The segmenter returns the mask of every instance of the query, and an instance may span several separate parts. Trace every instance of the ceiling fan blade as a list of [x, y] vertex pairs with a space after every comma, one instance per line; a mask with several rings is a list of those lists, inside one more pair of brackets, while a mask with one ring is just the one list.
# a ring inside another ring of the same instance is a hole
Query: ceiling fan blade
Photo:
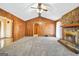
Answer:
[[49, 11], [47, 9], [43, 9], [45, 11]]
[[[40, 8], [43, 9], [41, 10], [48, 11], [47, 9]], [[39, 8], [32, 7], [30, 8], [37, 9]]]
[[34, 5], [34, 3], [30, 3], [32, 4], [29, 4], [23, 8], [27, 8], [33, 5]]
[[38, 6], [36, 7], [31, 7], [31, 8], [40, 10], [47, 11], [48, 11], [48, 10], [41, 7], [42, 5], [42, 3], [38, 3]]
[[37, 9], [39, 8], [32, 7], [30, 8]]

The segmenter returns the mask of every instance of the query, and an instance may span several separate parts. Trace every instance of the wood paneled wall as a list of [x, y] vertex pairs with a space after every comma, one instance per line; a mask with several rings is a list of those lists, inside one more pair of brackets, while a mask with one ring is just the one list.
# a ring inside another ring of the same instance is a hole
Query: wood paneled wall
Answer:
[[6, 11], [0, 8], [0, 16], [6, 17], [12, 20], [13, 20], [13, 41], [15, 41], [25, 36], [25, 22], [21, 19]]
[[[6, 11], [2, 9], [0, 9], [0, 16], [6, 17], [12, 20], [13, 20], [13, 29], [12, 27], [13, 31], [12, 33], [13, 35], [13, 41], [15, 41], [25, 36], [25, 35], [28, 36], [33, 36], [33, 23], [36, 22], [41, 22], [42, 24], [37, 26], [38, 28], [37, 32], [39, 36], [47, 35], [51, 36], [55, 36], [56, 34], [56, 23], [53, 21], [49, 19], [42, 17], [38, 17], [31, 19], [27, 21], [24, 21], [21, 19]], [[35, 29], [34, 32], [36, 31]], [[44, 23], [45, 23], [45, 24], [44, 25]]]
[[[43, 17], [37, 17], [29, 20], [30, 20], [26, 21], [26, 36], [33, 36], [33, 31], [35, 33], [37, 32], [39, 36], [45, 36], [45, 35], [48, 35], [48, 36], [55, 36], [56, 35], [56, 24], [55, 21], [52, 21], [52, 20]], [[37, 25], [34, 25], [34, 23], [42, 23]], [[35, 28], [37, 28], [36, 31]], [[38, 27], [38, 28], [37, 27]]]
[[25, 22], [24, 21], [17, 18], [15, 18], [14, 21], [14, 32], [13, 30], [14, 41], [19, 39], [25, 36]]

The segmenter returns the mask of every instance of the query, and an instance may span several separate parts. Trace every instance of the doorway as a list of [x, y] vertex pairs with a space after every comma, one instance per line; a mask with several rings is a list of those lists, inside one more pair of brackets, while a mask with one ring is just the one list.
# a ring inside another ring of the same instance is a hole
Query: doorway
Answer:
[[0, 40], [1, 38], [0, 43], [1, 48], [5, 47], [6, 46], [11, 45], [13, 41], [12, 33], [13, 27], [13, 21], [12, 20], [5, 17], [0, 16]]
[[56, 38], [61, 39], [62, 37], [62, 26], [61, 28], [62, 24], [61, 21], [58, 21], [56, 24]]
[[38, 23], [34, 23], [36, 24], [33, 24], [33, 36], [39, 36], [39, 29], [40, 25]]

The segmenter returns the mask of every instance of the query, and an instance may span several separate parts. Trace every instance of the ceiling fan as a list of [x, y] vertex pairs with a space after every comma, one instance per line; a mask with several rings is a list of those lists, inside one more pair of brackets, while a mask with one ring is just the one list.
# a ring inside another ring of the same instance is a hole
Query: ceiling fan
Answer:
[[41, 15], [41, 13], [45, 11], [48, 11], [46, 7], [43, 3], [38, 3], [37, 7], [30, 7], [37, 10], [39, 15], [40, 17]]

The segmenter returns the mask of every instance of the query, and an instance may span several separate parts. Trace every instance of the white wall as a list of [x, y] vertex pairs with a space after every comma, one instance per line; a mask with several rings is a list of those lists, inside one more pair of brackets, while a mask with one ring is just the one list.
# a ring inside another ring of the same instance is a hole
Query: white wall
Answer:
[[56, 38], [61, 39], [62, 37], [62, 29], [61, 25], [62, 25], [60, 21], [58, 21], [56, 25]]

